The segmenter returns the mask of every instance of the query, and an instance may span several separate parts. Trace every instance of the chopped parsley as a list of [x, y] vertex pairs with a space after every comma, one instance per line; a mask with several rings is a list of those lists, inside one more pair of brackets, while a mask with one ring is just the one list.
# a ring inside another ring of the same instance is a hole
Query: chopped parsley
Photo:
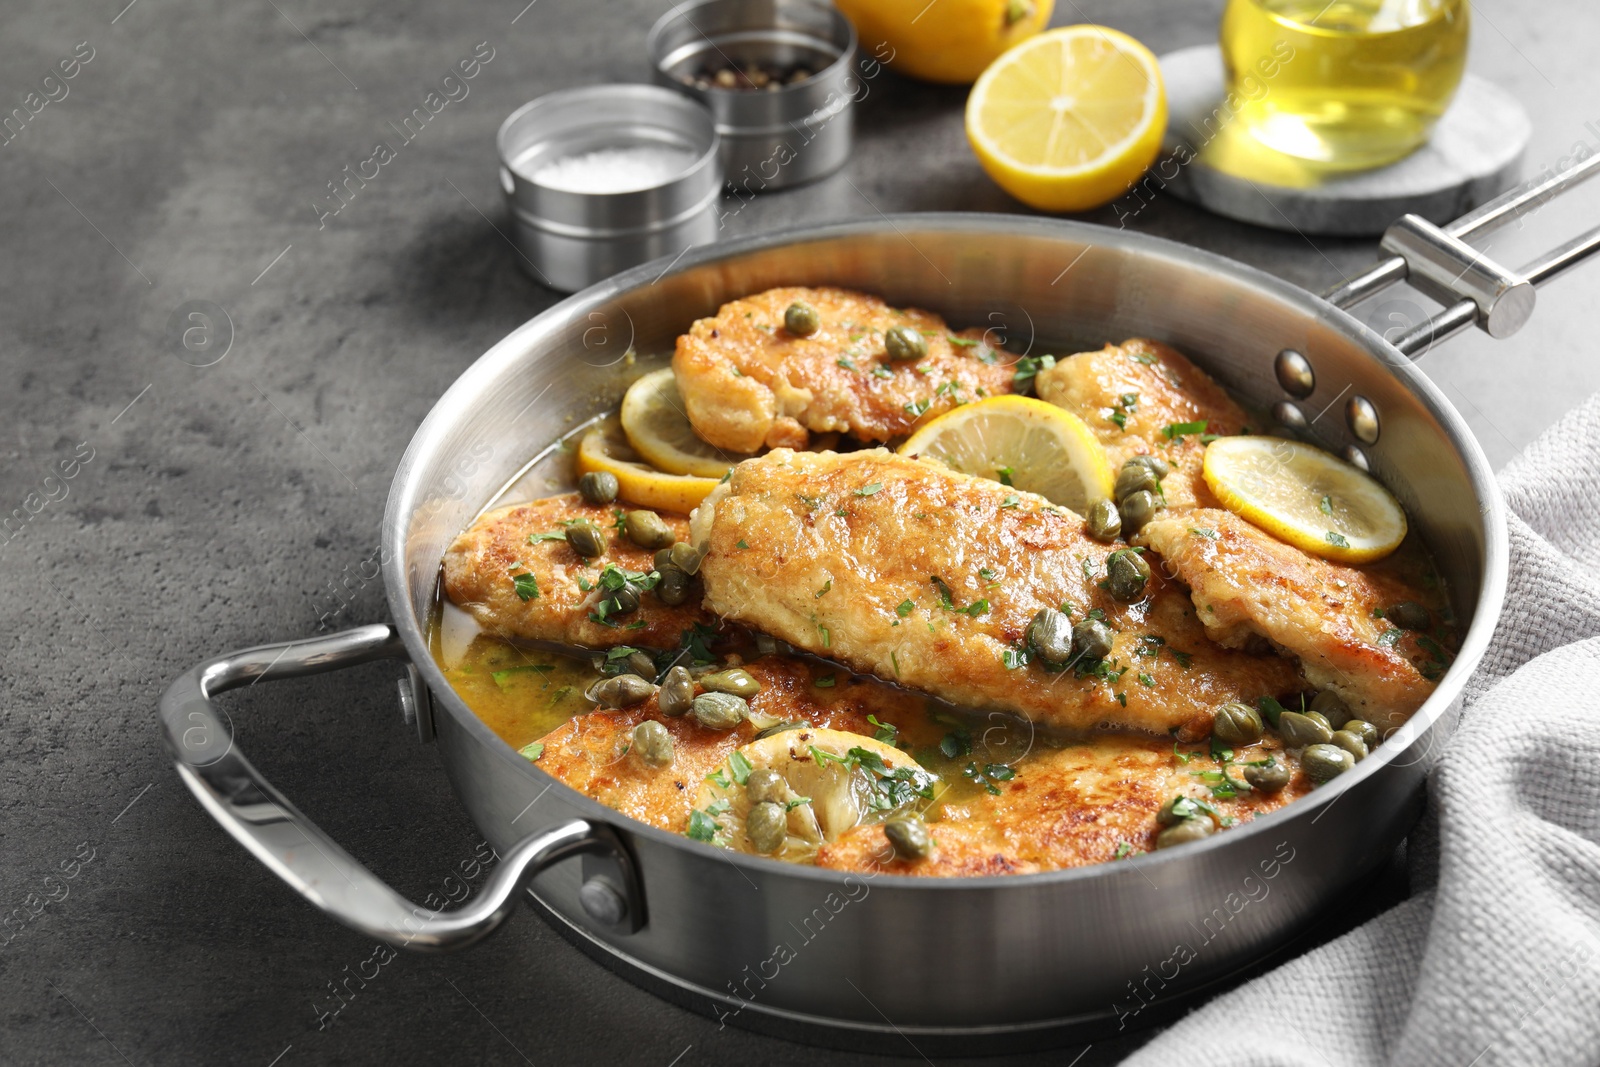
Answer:
[[1341, 534], [1335, 531], [1330, 530], [1325, 532], [1324, 539], [1331, 545], [1342, 548], [1346, 548], [1350, 547], [1349, 541]]
[[1218, 540], [1219, 536], [1216, 530], [1208, 527], [1190, 527], [1189, 532], [1209, 540]]
[[971, 742], [970, 733], [964, 730], [960, 730], [945, 734], [938, 746], [940, 753], [949, 759], [956, 759], [971, 753]]
[[914, 416], [920, 417], [928, 410], [932, 402], [931, 398], [921, 398], [903, 406], [906, 411]]
[[914, 609], [914, 603], [908, 599], [901, 602], [895, 609], [898, 616], [902, 618], [908, 617]]
[[1259, 698], [1258, 707], [1264, 717], [1274, 729], [1278, 726], [1279, 716], [1287, 710], [1275, 699], [1269, 696]]
[[1321, 498], [1319, 505], [1319, 509], [1326, 515], [1332, 516], [1333, 512], [1331, 496], [1326, 495]]
[[1014, 467], [1006, 466], [996, 468], [996, 472], [1000, 483], [1006, 486], [1013, 486]]
[[1392, 647], [1397, 644], [1402, 635], [1402, 631], [1395, 628], [1390, 628], [1382, 632], [1377, 639], [1377, 644], [1382, 647]]
[[547, 541], [564, 541], [568, 538], [565, 530], [560, 531], [555, 531], [531, 534], [527, 539], [527, 543], [531, 545]]
[[1038, 357], [1025, 356], [1018, 359], [1014, 366], [1012, 387], [1014, 392], [1021, 394], [1028, 392], [1034, 384], [1036, 376], [1040, 371], [1050, 369], [1057, 363], [1053, 355], [1043, 355]]
[[750, 761], [737, 749], [730, 753], [727, 762], [734, 782], [741, 786], [746, 784], [753, 767]]
[[831, 633], [828, 627], [819, 625], [818, 628], [820, 634], [823, 647], [827, 648], [831, 647]]
[[874, 738], [880, 742], [892, 745], [897, 741], [898, 728], [894, 725], [881, 722], [872, 714], [868, 714], [868, 722], [876, 728]]
[[1136, 848], [1129, 841], [1124, 840], [1118, 842], [1113, 858], [1116, 860], [1124, 859], [1131, 855], [1142, 854], [1144, 850]]
[[869, 497], [881, 491], [883, 487], [882, 483], [874, 482], [864, 487], [854, 490], [854, 495], [861, 497]]
[[973, 339], [961, 338], [952, 334], [947, 336], [948, 341], [953, 345], [960, 347], [973, 347], [979, 344], [979, 340]]
[[833, 688], [836, 684], [836, 676], [832, 674], [820, 676], [814, 679], [814, 686], [821, 688]]
[[537, 761], [543, 752], [545, 747], [543, 743], [539, 742], [532, 742], [519, 750], [519, 754], [530, 761]]
[[1208, 420], [1199, 420], [1190, 422], [1172, 423], [1163, 427], [1161, 432], [1169, 441], [1188, 435], [1205, 435], [1208, 425]]
[[748, 544], [742, 537], [736, 544], [736, 548], [740, 550], [748, 550], [750, 546]]
[[1135, 412], [1139, 396], [1138, 392], [1122, 393], [1106, 417], [1122, 431], [1126, 432], [1127, 417]]
[[1152, 353], [1139, 352], [1130, 354], [1130, 358], [1139, 363], [1148, 366], [1156, 363], [1157, 357]]
[[535, 575], [527, 572], [512, 574], [512, 579], [515, 592], [521, 601], [526, 602], [539, 597], [540, 592]]
[[814, 597], [819, 599], [830, 591], [832, 587], [832, 581], [830, 579], [825, 582], [824, 586], [815, 593]]
[[713, 816], [699, 809], [693, 809], [690, 814], [689, 824], [685, 835], [691, 839], [706, 843], [713, 843], [717, 833], [721, 828]]
[[1030, 653], [1024, 648], [1010, 648], [1002, 651], [1001, 656], [1003, 665], [1008, 669], [1016, 669], [1027, 665], [1031, 659]]
[[875, 365], [871, 373], [875, 377], [885, 379], [889, 379], [893, 377], [893, 372], [883, 365], [879, 364]]
[[1020, 497], [1013, 495], [1007, 495], [999, 506], [1002, 509], [1012, 509], [1018, 507], [1020, 503]]
[[1155, 680], [1151, 675], [1145, 672], [1140, 672], [1137, 676], [1139, 683], [1148, 688], [1153, 688], [1155, 685]]
[[853, 371], [857, 370], [856, 366], [849, 358], [841, 357], [836, 360], [836, 366]]

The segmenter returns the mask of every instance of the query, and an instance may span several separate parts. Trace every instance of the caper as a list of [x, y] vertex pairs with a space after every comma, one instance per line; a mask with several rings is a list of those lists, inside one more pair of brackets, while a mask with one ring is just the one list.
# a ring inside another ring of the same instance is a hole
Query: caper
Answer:
[[1308, 718], [1326, 728], [1331, 732], [1334, 728], [1327, 716], [1318, 711], [1312, 710], [1308, 710], [1303, 714]]
[[1072, 628], [1069, 618], [1063, 613], [1053, 608], [1045, 608], [1036, 613], [1026, 631], [1027, 643], [1034, 656], [1044, 665], [1053, 669], [1062, 669], [1070, 663], [1072, 658]]
[[627, 656], [625, 662], [629, 672], [647, 680], [654, 680], [657, 672], [654, 660], [649, 654], [642, 651], [635, 650]]
[[1124, 463], [1118, 473], [1115, 483], [1115, 496], [1120, 501], [1140, 491], [1156, 493], [1159, 487], [1159, 480], [1151, 466], [1136, 457]]
[[730, 694], [748, 699], [761, 691], [762, 685], [748, 672], [738, 667], [702, 675], [699, 679], [700, 685], [708, 691]]
[[1114, 598], [1126, 602], [1138, 600], [1143, 596], [1151, 574], [1150, 568], [1140, 553], [1132, 549], [1123, 549], [1112, 553], [1107, 557], [1108, 590]]
[[669, 548], [669, 557], [672, 564], [690, 576], [697, 574], [704, 557], [704, 551], [686, 542], [677, 542]]
[[1268, 793], [1278, 792], [1286, 786], [1292, 777], [1292, 768], [1283, 760], [1273, 759], [1271, 763], [1249, 764], [1244, 768], [1243, 775], [1247, 783], [1255, 789]]
[[927, 353], [927, 342], [918, 331], [908, 326], [894, 326], [887, 331], [884, 338], [886, 355], [891, 361], [908, 361], [922, 359]]
[[1287, 748], [1297, 748], [1310, 745], [1325, 745], [1330, 741], [1333, 731], [1320, 716], [1313, 718], [1311, 714], [1304, 714], [1297, 712], [1285, 712], [1280, 715], [1277, 727]]
[[1146, 454], [1142, 454], [1132, 458], [1129, 462], [1138, 462], [1147, 466], [1158, 481], [1165, 478], [1169, 474], [1171, 469], [1168, 463], [1154, 456]]
[[1366, 757], [1369, 753], [1368, 747], [1362, 738], [1355, 733], [1343, 730], [1333, 732], [1330, 743], [1335, 746], [1347, 752], [1358, 762]]
[[671, 734], [663, 724], [654, 720], [645, 720], [636, 725], [632, 734], [633, 741], [631, 751], [649, 766], [657, 768], [668, 766], [672, 761], [674, 756], [674, 743]]
[[1341, 729], [1352, 717], [1352, 713], [1344, 700], [1331, 690], [1322, 690], [1310, 701], [1310, 709], [1323, 717], [1332, 729]]
[[784, 326], [787, 331], [797, 337], [808, 337], [817, 332], [820, 326], [820, 319], [817, 310], [802, 302], [797, 301], [788, 306], [784, 314]]
[[653, 568], [659, 572], [664, 572], [668, 569], [676, 566], [671, 562], [670, 548], [661, 548], [654, 553], [653, 560]]
[[786, 720], [761, 730], [754, 736], [757, 741], [780, 733], [809, 728], [809, 724], [802, 721]]
[[732, 694], [710, 692], [694, 697], [692, 705], [692, 715], [705, 728], [725, 730], [734, 728], [748, 717], [749, 709], [747, 702], [742, 698]]
[[1120, 500], [1120, 510], [1124, 535], [1131, 535], [1152, 519], [1161, 506], [1160, 500], [1154, 493], [1147, 490], [1140, 490]]
[[695, 684], [688, 670], [680, 665], [675, 665], [668, 670], [661, 684], [658, 696], [658, 706], [663, 714], [670, 716], [681, 716], [691, 709], [695, 694]]
[[676, 567], [659, 571], [660, 577], [654, 591], [661, 603], [670, 606], [677, 606], [686, 602], [689, 598], [692, 579]]
[[786, 780], [777, 771], [767, 768], [756, 768], [749, 773], [746, 783], [746, 792], [751, 803], [774, 802], [782, 803], [787, 800], [788, 792]]
[[1191, 799], [1180, 794], [1169, 799], [1161, 808], [1156, 816], [1158, 824], [1164, 827], [1176, 825], [1184, 820], [1194, 816], [1198, 810]]
[[582, 475], [578, 482], [578, 489], [582, 499], [591, 504], [606, 504], [615, 500], [619, 491], [619, 482], [614, 474], [603, 471], [594, 471]]
[[656, 687], [646, 679], [633, 674], [620, 674], [613, 677], [600, 680], [590, 687], [586, 695], [602, 708], [617, 709], [634, 706], [649, 698], [655, 691]]
[[1380, 739], [1378, 729], [1373, 724], [1357, 719], [1350, 719], [1339, 728], [1360, 738], [1367, 747], [1369, 751], [1377, 746]]
[[746, 817], [745, 833], [752, 847], [761, 854], [770, 854], [779, 850], [784, 844], [787, 834], [787, 814], [783, 804], [768, 801], [753, 805]]
[[670, 529], [656, 512], [646, 509], [640, 509], [626, 512], [625, 523], [627, 535], [632, 542], [639, 547], [652, 550], [669, 546], [674, 543], [675, 537]]
[[576, 553], [585, 558], [595, 558], [604, 554], [606, 547], [605, 535], [596, 527], [587, 523], [578, 523], [568, 528], [566, 538], [568, 543]]
[[619, 588], [613, 591], [606, 599], [610, 606], [607, 611], [607, 615], [626, 615], [638, 610], [640, 602], [639, 595], [631, 586], [625, 584]]
[[889, 819], [883, 824], [885, 835], [899, 858], [909, 860], [925, 858], [931, 852], [932, 842], [925, 823], [921, 817], [911, 812]]
[[1168, 848], [1201, 840], [1213, 834], [1216, 828], [1212, 819], [1204, 815], [1186, 819], [1161, 831], [1157, 836], [1156, 845], [1158, 849]]
[[1112, 651], [1114, 633], [1106, 623], [1090, 618], [1079, 622], [1072, 629], [1072, 639], [1073, 659], [1090, 661], [1102, 659]]
[[1264, 731], [1263, 719], [1256, 708], [1241, 702], [1232, 702], [1222, 705], [1216, 712], [1213, 724], [1213, 737], [1229, 745], [1248, 745], [1259, 741]]
[[1332, 744], [1324, 743], [1309, 745], [1301, 755], [1301, 765], [1311, 779], [1319, 784], [1326, 782], [1352, 768], [1355, 762], [1354, 756], [1345, 750]]
[[1383, 617], [1397, 628], [1414, 631], [1426, 631], [1431, 626], [1431, 616], [1425, 607], [1413, 601], [1402, 601], [1384, 610]]
[[1122, 526], [1121, 517], [1116, 504], [1113, 500], [1107, 498], [1098, 501], [1090, 507], [1086, 519], [1086, 529], [1090, 536], [1106, 543], [1115, 540], [1120, 533]]

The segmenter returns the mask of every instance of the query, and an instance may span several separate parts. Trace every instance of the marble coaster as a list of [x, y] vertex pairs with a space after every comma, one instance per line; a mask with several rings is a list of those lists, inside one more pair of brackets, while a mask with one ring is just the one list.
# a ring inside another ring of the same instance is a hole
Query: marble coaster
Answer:
[[1511, 187], [1517, 179], [1531, 132], [1530, 119], [1521, 104], [1503, 89], [1467, 73], [1449, 109], [1434, 128], [1430, 141], [1404, 159], [1380, 168], [1319, 177], [1297, 161], [1283, 156], [1280, 171], [1255, 165], [1248, 176], [1226, 170], [1229, 140], [1247, 136], [1224, 100], [1224, 69], [1218, 46], [1202, 45], [1172, 52], [1160, 58], [1169, 104], [1169, 123], [1162, 157], [1139, 185], [1154, 184], [1220, 215], [1274, 229], [1321, 235], [1362, 236], [1379, 234], [1403, 214], [1414, 213], [1436, 223], [1446, 223]]

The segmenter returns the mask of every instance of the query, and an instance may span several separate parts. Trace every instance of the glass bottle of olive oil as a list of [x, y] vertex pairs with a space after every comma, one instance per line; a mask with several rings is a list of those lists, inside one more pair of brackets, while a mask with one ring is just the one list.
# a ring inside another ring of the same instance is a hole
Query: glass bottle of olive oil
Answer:
[[1230, 88], [1244, 103], [1236, 118], [1257, 142], [1279, 152], [1333, 168], [1364, 168], [1395, 161], [1422, 144], [1451, 99], [1462, 77], [1468, 42], [1469, 2], [1458, 0], [1228, 0], [1219, 34]]

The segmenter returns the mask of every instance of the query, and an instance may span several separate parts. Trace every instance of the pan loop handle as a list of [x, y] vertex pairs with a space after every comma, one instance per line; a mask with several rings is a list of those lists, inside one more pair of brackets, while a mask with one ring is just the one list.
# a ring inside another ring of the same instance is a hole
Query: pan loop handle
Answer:
[[624, 931], [637, 929], [644, 912], [632, 857], [608, 826], [574, 819], [529, 835], [505, 852], [477, 896], [459, 909], [442, 912], [409, 902], [365, 868], [268, 783], [238, 749], [228, 717], [211, 702], [214, 694], [264, 681], [310, 675], [382, 659], [406, 659], [405, 646], [391, 625], [370, 625], [322, 637], [261, 646], [228, 653], [194, 667], [175, 680], [162, 697], [159, 712], [167, 744], [181, 778], [215, 820], [280, 878], [321, 910], [355, 930], [390, 945], [431, 953], [471, 946], [497, 928], [510, 913], [522, 889], [539, 873], [568, 857], [597, 853], [616, 863], [623, 886], [586, 884], [580, 899], [599, 898], [605, 888], [604, 921]]
[[1535, 287], [1555, 278], [1600, 251], [1600, 226], [1592, 229], [1514, 271], [1497, 264], [1467, 242], [1535, 212], [1552, 199], [1600, 173], [1600, 154], [1560, 171], [1515, 188], [1442, 228], [1410, 214], [1386, 230], [1381, 246], [1392, 255], [1323, 294], [1330, 303], [1346, 309], [1407, 279], [1424, 293], [1444, 305], [1444, 310], [1393, 340], [1394, 347], [1414, 359], [1446, 339], [1474, 325], [1497, 338], [1511, 335], [1525, 323], [1533, 308]]

